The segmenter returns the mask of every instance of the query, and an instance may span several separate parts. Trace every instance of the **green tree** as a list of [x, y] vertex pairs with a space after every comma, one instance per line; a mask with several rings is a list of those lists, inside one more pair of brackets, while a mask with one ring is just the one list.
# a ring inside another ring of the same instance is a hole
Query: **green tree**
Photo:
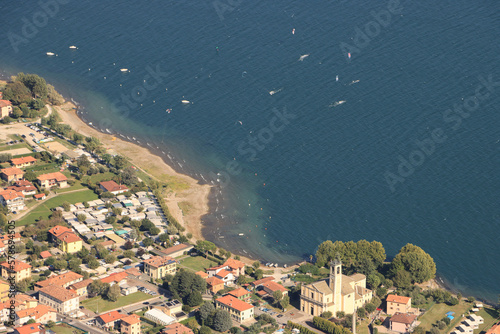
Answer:
[[195, 291], [190, 292], [188, 296], [187, 297], [186, 304], [192, 307], [200, 305], [203, 301], [201, 293], [199, 291], [193, 290]]
[[127, 250], [123, 252], [123, 256], [126, 258], [133, 258], [135, 254], [134, 253], [134, 252], [130, 250]]
[[332, 312], [328, 311], [323, 312], [320, 316], [320, 317], [327, 319], [330, 319], [332, 316], [333, 315]]
[[119, 155], [115, 155], [113, 159], [113, 163], [114, 167], [118, 170], [121, 170], [125, 168], [128, 164], [128, 162], [125, 157]]
[[407, 271], [403, 269], [404, 270], [398, 270], [393, 278], [393, 281], [396, 287], [400, 288], [405, 289], [409, 288], [412, 279], [411, 274]]
[[66, 269], [68, 265], [67, 261], [61, 260], [56, 260], [53, 265], [56, 270], [61, 270]]
[[376, 310], [376, 306], [375, 305], [371, 303], [368, 303], [364, 305], [366, 312], [370, 314], [371, 313], [372, 313]]
[[82, 264], [82, 260], [78, 258], [75, 258], [68, 261], [68, 265], [71, 270], [73, 271], [77, 271], [79, 269], [81, 264]]
[[117, 259], [115, 255], [110, 254], [106, 256], [105, 255], [104, 261], [105, 259], [105, 262], [109, 264], [114, 263]]
[[114, 302], [116, 302], [120, 296], [120, 287], [116, 284], [112, 285], [114, 286], [109, 287], [106, 293], [106, 298], [111, 301]]
[[99, 280], [94, 280], [88, 287], [88, 292], [90, 296], [96, 296], [105, 294], [107, 290], [108, 286], [104, 283], [103, 283]]
[[280, 300], [281, 301], [283, 297], [283, 292], [281, 290], [277, 290], [273, 292], [273, 299], [275, 304], [279, 304]]
[[21, 82], [17, 81], [12, 82], [14, 83], [8, 83], [5, 88], [3, 94], [3, 98], [11, 101], [15, 105], [19, 105], [22, 103], [30, 102], [32, 98], [30, 90]]
[[207, 326], [201, 326], [199, 330], [199, 334], [210, 334], [212, 333], [211, 329]]
[[68, 212], [70, 211], [70, 203], [66, 201], [64, 202], [63, 202], [61, 206], [62, 206], [65, 211]]
[[253, 268], [258, 269], [260, 266], [260, 261], [256, 261], [254, 262], [253, 262], [252, 266]]
[[91, 269], [95, 269], [99, 267], [100, 266], [98, 260], [94, 258], [92, 258], [88, 261], [87, 266]]
[[217, 309], [215, 313], [213, 321], [213, 329], [220, 332], [224, 332], [228, 330], [232, 327], [232, 320], [230, 314], [226, 311], [221, 309]]
[[197, 291], [201, 293], [205, 292], [207, 287], [206, 285], [206, 281], [200, 276], [191, 271], [182, 268], [175, 274], [170, 286], [169, 287], [172, 293], [175, 293], [182, 298], [186, 297], [193, 291]]
[[200, 318], [203, 322], [215, 311], [215, 307], [213, 303], [211, 302], [205, 302], [199, 309], [199, 314]]
[[410, 273], [412, 282], [421, 283], [426, 281], [435, 277], [436, 271], [436, 266], [432, 257], [419, 247], [412, 244], [406, 244], [396, 256], [391, 263], [391, 271], [395, 277], [397, 272], [404, 270]]
[[46, 98], [48, 93], [46, 81], [42, 78], [35, 74], [26, 74], [22, 73], [18, 73], [16, 80], [17, 80], [24, 84], [31, 92], [33, 98]]
[[357, 316], [360, 318], [364, 318], [366, 314], [366, 311], [364, 307], [361, 307], [357, 309]]
[[87, 218], [85, 214], [78, 214], [77, 216], [77, 220], [80, 222], [84, 222], [86, 219]]
[[287, 310], [285, 309], [289, 306], [290, 302], [290, 298], [287, 293], [287, 295], [283, 296], [283, 297], [280, 302], [280, 306], [281, 306], [283, 310]]
[[153, 240], [149, 238], [146, 238], [142, 240], [142, 242], [146, 248], [147, 247], [152, 246], [154, 244]]
[[254, 276], [257, 281], [258, 280], [263, 278], [263, 271], [261, 269], [257, 269], [256, 271], [255, 269]]
[[32, 171], [29, 170], [25, 172], [24, 177], [27, 180], [31, 182], [35, 181], [37, 178], [37, 174]]

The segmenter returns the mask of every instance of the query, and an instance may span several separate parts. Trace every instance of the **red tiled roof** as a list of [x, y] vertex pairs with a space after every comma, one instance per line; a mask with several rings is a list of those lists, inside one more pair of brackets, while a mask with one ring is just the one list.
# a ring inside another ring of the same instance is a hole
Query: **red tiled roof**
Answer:
[[167, 255], [186, 249], [193, 248], [193, 246], [188, 244], [183, 243], [167, 248], [161, 252]]
[[36, 194], [35, 193], [34, 198], [38, 198], [36, 199], [41, 198], [42, 198], [46, 196], [44, 193], [39, 193], [41, 194]]
[[243, 288], [239, 288], [234, 290], [233, 290], [227, 293], [237, 298], [251, 293], [247, 290]]
[[389, 302], [404, 304], [406, 304], [412, 299], [409, 297], [401, 296], [397, 295], [388, 295], [386, 301]]
[[411, 324], [416, 320], [417, 316], [412, 314], [402, 313], [398, 313], [400, 312], [396, 313], [390, 318], [391, 323], [392, 322], [394, 322], [407, 324]]
[[1, 169], [0, 172], [8, 176], [18, 175], [22, 175], [25, 173], [22, 170], [16, 167], [8, 167], [10, 168]]
[[220, 279], [214, 276], [206, 279], [207, 284], [211, 285], [212, 286], [224, 284], [224, 282]]
[[57, 312], [51, 307], [46, 305], [40, 304], [39, 303], [36, 307], [28, 309], [17, 311], [17, 314], [19, 318], [23, 318], [27, 316], [33, 317], [36, 321], [37, 320], [41, 317], [50, 312]]
[[113, 282], [117, 283], [121, 281], [127, 277], [129, 275], [125, 272], [121, 272], [119, 273], [113, 273], [106, 277], [101, 279], [101, 282], [104, 283], [109, 283]]
[[41, 181], [49, 180], [53, 180], [54, 179], [57, 181], [63, 181], [67, 180], [67, 177], [61, 173], [59, 172], [55, 172], [53, 173], [43, 174], [38, 176], [37, 179]]
[[78, 298], [78, 296], [73, 290], [69, 290], [57, 285], [50, 285], [39, 290], [40, 293], [44, 293], [62, 302], [65, 302], [74, 298]]
[[13, 104], [10, 101], [6, 100], [0, 100], [0, 108], [7, 107], [7, 106], [11, 106]]
[[16, 327], [15, 329], [15, 333], [24, 334], [28, 334], [39, 333], [40, 331], [41, 323], [34, 323], [32, 324], [28, 324], [20, 327]]
[[104, 314], [102, 314], [97, 318], [99, 318], [106, 324], [120, 319], [125, 317], [126, 316], [122, 314], [117, 311], [112, 311]]
[[161, 333], [164, 334], [193, 334], [193, 332], [191, 329], [180, 323], [174, 323], [162, 329]]
[[45, 259], [50, 257], [53, 255], [48, 251], [43, 251], [40, 253], [40, 257], [43, 259]]
[[269, 277], [265, 277], [259, 280], [257, 280], [253, 282], [249, 283], [254, 286], [254, 287], [260, 285], [269, 281], [274, 281], [274, 277], [272, 276], [267, 276]]
[[495, 325], [486, 332], [486, 334], [500, 334], [500, 323], [499, 323]]
[[99, 183], [107, 192], [110, 192], [124, 190], [128, 191], [128, 188], [124, 185], [120, 185], [116, 183], [117, 182], [110, 180], [112, 181], [103, 181]]
[[76, 290], [86, 287], [91, 284], [94, 280], [89, 278], [76, 283], [70, 285], [69, 288]]
[[225, 263], [222, 265], [227, 266], [228, 266], [233, 269], [245, 268], [245, 264], [239, 260], [233, 259], [229, 258], [231, 259], [227, 259]]
[[140, 318], [139, 316], [135, 314], [132, 314], [128, 316], [122, 318], [121, 321], [126, 323], [130, 325], [132, 325], [140, 322]]
[[1, 196], [6, 200], [12, 200], [20, 197], [24, 198], [25, 197], [23, 193], [22, 192], [18, 192], [14, 190], [10, 189], [5, 190], [1, 191], [0, 192], [0, 196]]
[[208, 274], [202, 271], [199, 271], [195, 273], [205, 279], [208, 278]]
[[13, 239], [19, 239], [21, 238], [21, 234], [19, 233], [16, 233], [12, 234], [8, 234], [0, 235], [0, 240], [4, 241], [8, 241], [10, 239], [9, 236], [13, 236]]
[[167, 265], [168, 264], [173, 263], [176, 261], [174, 259], [168, 256], [164, 257], [160, 256], [154, 256], [147, 260], [142, 261], [144, 262], [144, 263], [156, 268]]
[[49, 230], [49, 234], [50, 233], [56, 237], [60, 236], [61, 235], [66, 232], [72, 232], [72, 230], [70, 228], [58, 225]]
[[37, 282], [35, 286], [41, 287], [54, 286], [58, 286], [62, 287], [67, 284], [73, 281], [83, 278], [83, 276], [77, 273], [70, 271], [56, 276], [54, 276], [50, 277], [42, 281]]
[[82, 239], [72, 232], [67, 232], [63, 234], [57, 238], [63, 241], [69, 243], [80, 241], [82, 240]]
[[17, 272], [33, 267], [29, 264], [18, 260], [14, 260], [14, 265], [12, 266], [7, 262], [6, 262], [1, 263], [1, 265], [9, 270], [13, 269], [14, 272]]
[[216, 300], [216, 301], [234, 309], [241, 312], [249, 309], [253, 308], [253, 306], [232, 296], [228, 295], [226, 295]]
[[262, 286], [263, 286], [274, 292], [279, 290], [283, 292], [289, 291], [286, 288], [280, 284], [277, 283], [273, 281], [269, 281], [262, 284]]
[[38, 160], [31, 156], [27, 156], [25, 157], [17, 158], [13, 158], [9, 161], [14, 165], [21, 165], [26, 163], [35, 162]]
[[216, 275], [216, 276], [223, 278], [229, 275], [230, 274], [232, 274], [232, 272], [224, 269], [220, 270]]

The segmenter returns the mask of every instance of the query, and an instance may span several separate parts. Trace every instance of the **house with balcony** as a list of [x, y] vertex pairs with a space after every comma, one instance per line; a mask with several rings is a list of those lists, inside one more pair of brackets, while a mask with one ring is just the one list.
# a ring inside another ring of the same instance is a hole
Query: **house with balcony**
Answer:
[[174, 275], [176, 271], [176, 266], [177, 262], [171, 257], [154, 256], [144, 261], [144, 272], [150, 277], [154, 279], [160, 279], [164, 277], [168, 274]]
[[23, 179], [24, 173], [25, 172], [16, 167], [10, 167], [8, 168], [0, 169], [0, 177], [6, 181], [10, 183], [11, 182], [17, 181]]
[[11, 212], [17, 212], [25, 209], [26, 208], [24, 200], [25, 200], [25, 197], [23, 193], [11, 189], [7, 189], [5, 190], [1, 190], [0, 193], [0, 204], [1, 204], [6, 207]]
[[31, 156], [25, 156], [27, 157], [16, 158], [12, 158], [10, 161], [13, 167], [22, 168], [34, 165], [36, 162], [38, 160]]
[[4, 262], [0, 264], [1, 268], [1, 274], [4, 279], [8, 279], [13, 276], [16, 283], [24, 279], [31, 278], [31, 270], [32, 266], [29, 264], [18, 260], [14, 260], [9, 262]]
[[44, 174], [37, 176], [37, 180], [39, 184], [42, 188], [50, 188], [54, 187], [63, 188], [68, 187], [67, 178], [66, 176], [59, 172], [55, 172], [53, 173]]
[[396, 313], [408, 313], [410, 312], [411, 304], [411, 297], [402, 296], [396, 295], [392, 295], [392, 294], [387, 296], [386, 301], [387, 306], [386, 307], [386, 313], [389, 315], [393, 315]]
[[229, 312], [233, 320], [239, 323], [245, 322], [245, 321], [254, 317], [254, 306], [243, 301], [230, 295], [226, 295], [216, 300], [216, 308], [225, 310]]

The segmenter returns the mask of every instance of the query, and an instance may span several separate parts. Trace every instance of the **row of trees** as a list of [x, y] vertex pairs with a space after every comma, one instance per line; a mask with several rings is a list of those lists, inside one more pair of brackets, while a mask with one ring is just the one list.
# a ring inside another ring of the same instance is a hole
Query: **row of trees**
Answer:
[[[426, 281], [435, 277], [436, 271], [436, 266], [432, 257], [419, 247], [412, 244], [408, 244], [403, 247], [389, 265], [385, 264], [386, 254], [383, 245], [379, 242], [375, 241], [369, 242], [365, 240], [361, 240], [357, 242], [350, 241], [345, 243], [341, 241], [333, 242], [329, 240], [319, 245], [316, 255], [316, 265], [319, 267], [326, 266], [328, 262], [336, 258], [340, 258], [343, 263], [344, 272], [348, 274], [356, 272], [362, 273], [366, 275], [368, 284], [373, 288], [377, 287], [381, 284], [390, 289], [393, 283], [397, 288], [405, 288], [414, 283], [421, 283]], [[310, 273], [314, 270], [309, 267], [302, 269]]]
[[8, 82], [3, 92], [3, 98], [11, 101], [15, 105], [20, 105], [23, 103], [29, 104], [34, 100], [41, 100], [43, 104], [48, 103], [55, 105], [61, 105], [64, 101], [63, 97], [58, 93], [56, 91], [52, 85], [46, 83], [45, 79], [35, 74], [25, 74], [21, 72], [11, 78], [11, 82]]

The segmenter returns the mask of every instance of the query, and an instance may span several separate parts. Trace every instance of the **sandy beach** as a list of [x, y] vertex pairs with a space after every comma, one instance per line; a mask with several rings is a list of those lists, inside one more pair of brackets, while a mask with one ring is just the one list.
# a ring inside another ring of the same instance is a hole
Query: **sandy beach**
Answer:
[[[149, 149], [121, 139], [112, 135], [103, 133], [95, 129], [88, 125], [79, 118], [76, 113], [74, 103], [67, 102], [61, 106], [54, 107], [62, 118], [63, 123], [70, 125], [75, 131], [86, 136], [92, 136], [98, 138], [103, 143], [104, 147], [128, 158], [133, 165], [159, 181], [164, 183], [168, 183], [172, 182], [178, 185], [183, 185], [178, 189], [174, 189], [165, 195], [165, 200], [170, 212], [186, 229], [186, 231], [194, 235], [190, 242], [196, 242], [196, 240], [203, 240], [201, 218], [209, 212], [208, 198], [211, 186], [207, 185], [202, 185], [196, 180], [186, 175], [177, 172], [162, 160], [162, 158], [152, 153]], [[180, 203], [189, 208], [185, 213], [181, 210]]]

